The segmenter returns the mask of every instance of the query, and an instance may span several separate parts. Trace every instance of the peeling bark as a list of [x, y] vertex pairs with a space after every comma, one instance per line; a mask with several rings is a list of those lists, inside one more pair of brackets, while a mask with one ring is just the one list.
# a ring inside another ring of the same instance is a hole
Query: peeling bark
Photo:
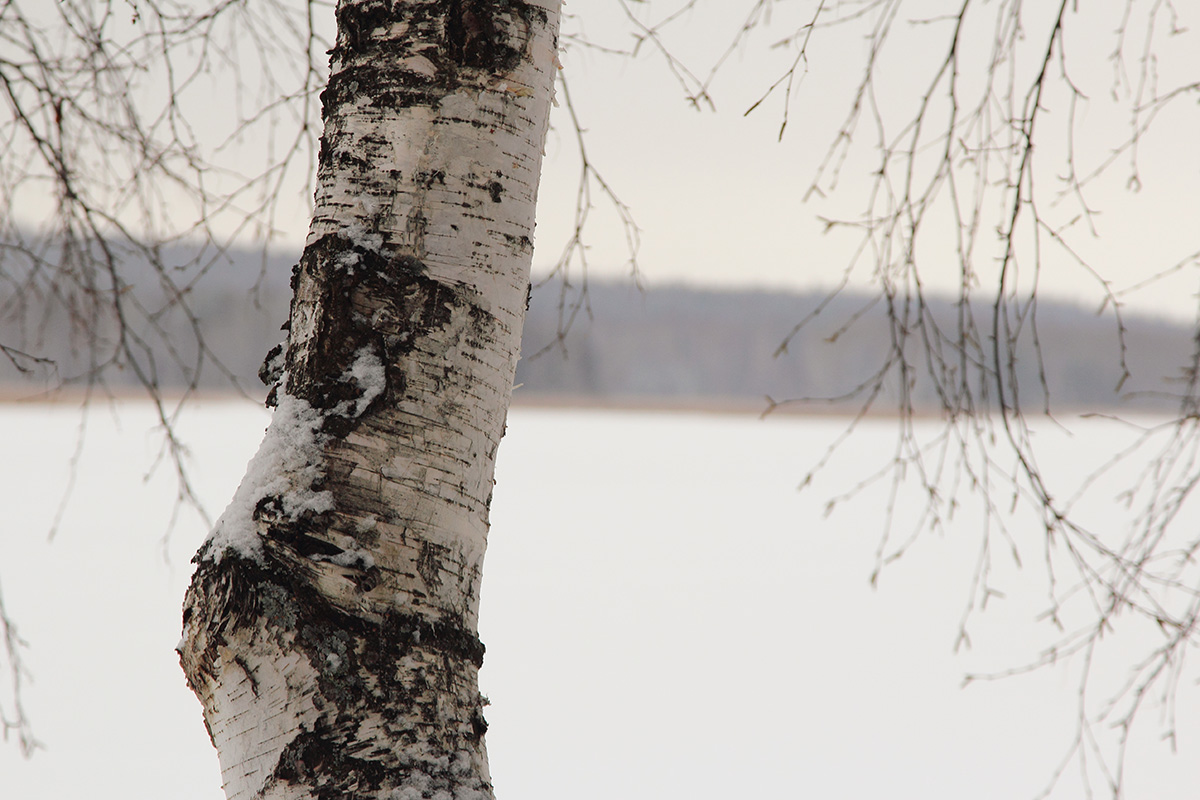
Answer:
[[233, 502], [196, 558], [197, 570], [185, 601], [181, 664], [202, 705], [230, 798], [491, 798], [484, 737], [487, 726], [476, 679], [484, 650], [476, 635], [479, 588], [496, 451], [503, 433], [528, 293], [534, 206], [555, 67], [559, 0], [343, 0], [337, 7], [338, 36], [326, 90], [316, 206], [307, 245], [293, 276], [294, 296], [285, 351], [270, 356], [262, 374], [274, 382], [275, 419]]

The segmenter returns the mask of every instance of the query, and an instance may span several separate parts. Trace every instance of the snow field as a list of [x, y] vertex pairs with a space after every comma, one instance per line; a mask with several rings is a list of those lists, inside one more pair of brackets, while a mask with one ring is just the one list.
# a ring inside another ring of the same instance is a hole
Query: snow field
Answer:
[[[823, 502], [891, 450], [891, 427], [873, 421], [809, 491], [795, 488], [820, 451], [840, 430], [840, 419], [514, 409], [501, 448], [481, 611], [481, 636], [489, 648], [480, 687], [490, 699], [488, 744], [497, 795], [516, 800], [777, 797], [1011, 800], [1036, 794], [1065, 751], [1074, 709], [1070, 673], [1062, 669], [960, 689], [964, 672], [1004, 668], [1040, 645], [1033, 604], [1014, 595], [973, 628], [975, 648], [956, 657], [953, 646], [976, 552], [978, 517], [966, 506], [942, 535], [921, 539], [910, 555], [884, 572], [876, 591], [868, 585], [884, 496], [874, 489], [825, 518]], [[168, 466], [149, 471], [161, 444], [148, 406], [127, 402], [89, 414], [78, 479], [53, 543], [46, 542], [67, 477], [80, 415], [67, 406], [0, 406], [6, 457], [0, 463], [0, 590], [29, 647], [26, 707], [46, 748], [25, 762], [12, 742], [0, 747], [0, 796], [30, 800], [88, 797], [92, 800], [217, 800], [222, 797], [216, 759], [173, 652], [191, 555], [208, 533], [205, 525], [185, 511], [164, 546], [176, 490]], [[190, 447], [194, 486], [215, 519], [232, 496], [269, 422], [265, 412], [245, 403], [204, 400], [185, 411], [179, 429]], [[1180, 755], [1153, 744], [1153, 726], [1135, 742], [1128, 797], [1194, 798], [1197, 725], [1194, 689], [1181, 696]], [[1088, 426], [1057, 457], [1089, 468], [1112, 442], [1088, 435]], [[1033, 566], [1000, 576], [1016, 587], [1038, 575]], [[1082, 797], [1073, 766], [1058, 797]]]

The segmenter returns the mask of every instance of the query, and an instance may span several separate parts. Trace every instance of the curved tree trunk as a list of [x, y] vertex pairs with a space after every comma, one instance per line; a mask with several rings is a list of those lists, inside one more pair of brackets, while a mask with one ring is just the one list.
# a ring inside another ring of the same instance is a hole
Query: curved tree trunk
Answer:
[[295, 275], [287, 349], [265, 365], [277, 371], [275, 416], [238, 492], [196, 559], [198, 567], [185, 601], [181, 663], [204, 709], [230, 798], [491, 798], [483, 735], [486, 727], [476, 678], [484, 653], [475, 628], [496, 450], [504, 428], [527, 299], [534, 206], [555, 67], [560, 0], [342, 0], [337, 7], [338, 36], [327, 87], [315, 213], [307, 245]]

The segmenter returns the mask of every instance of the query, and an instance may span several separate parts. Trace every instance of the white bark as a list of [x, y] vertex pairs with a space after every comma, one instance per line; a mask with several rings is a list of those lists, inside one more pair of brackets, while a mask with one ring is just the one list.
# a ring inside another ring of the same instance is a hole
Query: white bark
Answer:
[[235, 499], [197, 559], [199, 567], [186, 601], [181, 661], [203, 707], [231, 798], [476, 798], [492, 796], [482, 736], [485, 729], [476, 675], [484, 651], [476, 636], [477, 605], [495, 458], [510, 398], [528, 289], [534, 207], [555, 68], [559, 0], [342, 0], [329, 86], [323, 96], [326, 118], [314, 218], [304, 256], [296, 269], [290, 330], [275, 420]]

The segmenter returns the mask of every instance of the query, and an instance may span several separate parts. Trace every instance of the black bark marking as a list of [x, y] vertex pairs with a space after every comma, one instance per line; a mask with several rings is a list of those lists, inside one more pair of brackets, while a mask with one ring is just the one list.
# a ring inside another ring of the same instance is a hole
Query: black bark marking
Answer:
[[419, 171], [413, 175], [413, 179], [416, 184], [421, 187], [427, 189], [431, 188], [435, 183], [444, 186], [446, 183], [446, 173], [441, 169], [430, 171]]
[[[416, 105], [433, 105], [461, 85], [508, 74], [517, 69], [526, 54], [535, 24], [547, 24], [547, 11], [516, 0], [446, 0], [416, 4], [395, 4], [388, 0], [368, 0], [364, 2], [339, 4], [336, 14], [339, 33], [335, 47], [330, 52], [333, 69], [321, 98], [324, 118], [328, 119], [333, 109], [348, 101], [367, 102], [376, 107], [400, 108]], [[432, 71], [406, 67], [405, 58], [418, 55], [432, 65]], [[405, 23], [405, 33], [401, 39], [389, 33], [397, 23]], [[370, 86], [370, 92], [362, 92], [363, 86]]]
[[451, 0], [447, 5], [445, 30], [447, 50], [453, 59], [463, 66], [500, 75], [512, 72], [520, 64], [530, 33], [529, 9], [522, 3], [511, 3], [506, 0]]
[[234, 662], [242, 669], [250, 683], [252, 692], [255, 697], [259, 697], [259, 684], [252, 671], [242, 656], [239, 655], [234, 657]]
[[427, 541], [422, 543], [422, 545], [416, 566], [419, 573], [428, 587], [435, 588], [441, 585], [442, 581], [441, 575], [443, 558], [447, 555], [445, 548]]
[[[265, 538], [288, 548], [303, 558], [328, 559], [344, 553], [343, 549], [328, 541], [326, 537], [333, 519], [332, 512], [316, 512], [309, 510], [293, 515], [285, 511], [282, 498], [269, 494], [258, 501], [252, 513], [252, 519], [266, 527]], [[311, 489], [319, 492], [324, 482], [318, 481]]]
[[286, 544], [301, 556], [308, 558], [326, 559], [338, 556], [344, 552], [341, 548], [323, 539], [312, 536], [303, 531], [292, 529], [281, 529], [273, 527], [271, 538]]
[[472, 734], [471, 738], [475, 741], [479, 741], [487, 732], [489, 726], [480, 709], [475, 711], [470, 720], [472, 730]]
[[359, 792], [375, 792], [382, 788], [389, 772], [389, 766], [384, 760], [360, 758], [345, 746], [346, 731], [337, 729], [322, 717], [316, 723], [312, 731], [302, 730], [282, 752], [273, 774], [274, 778], [287, 784], [311, 786], [317, 800], [341, 800], [360, 796]]
[[258, 371], [258, 377], [265, 387], [273, 387], [283, 372], [283, 359], [284, 347], [281, 342], [270, 349]]

